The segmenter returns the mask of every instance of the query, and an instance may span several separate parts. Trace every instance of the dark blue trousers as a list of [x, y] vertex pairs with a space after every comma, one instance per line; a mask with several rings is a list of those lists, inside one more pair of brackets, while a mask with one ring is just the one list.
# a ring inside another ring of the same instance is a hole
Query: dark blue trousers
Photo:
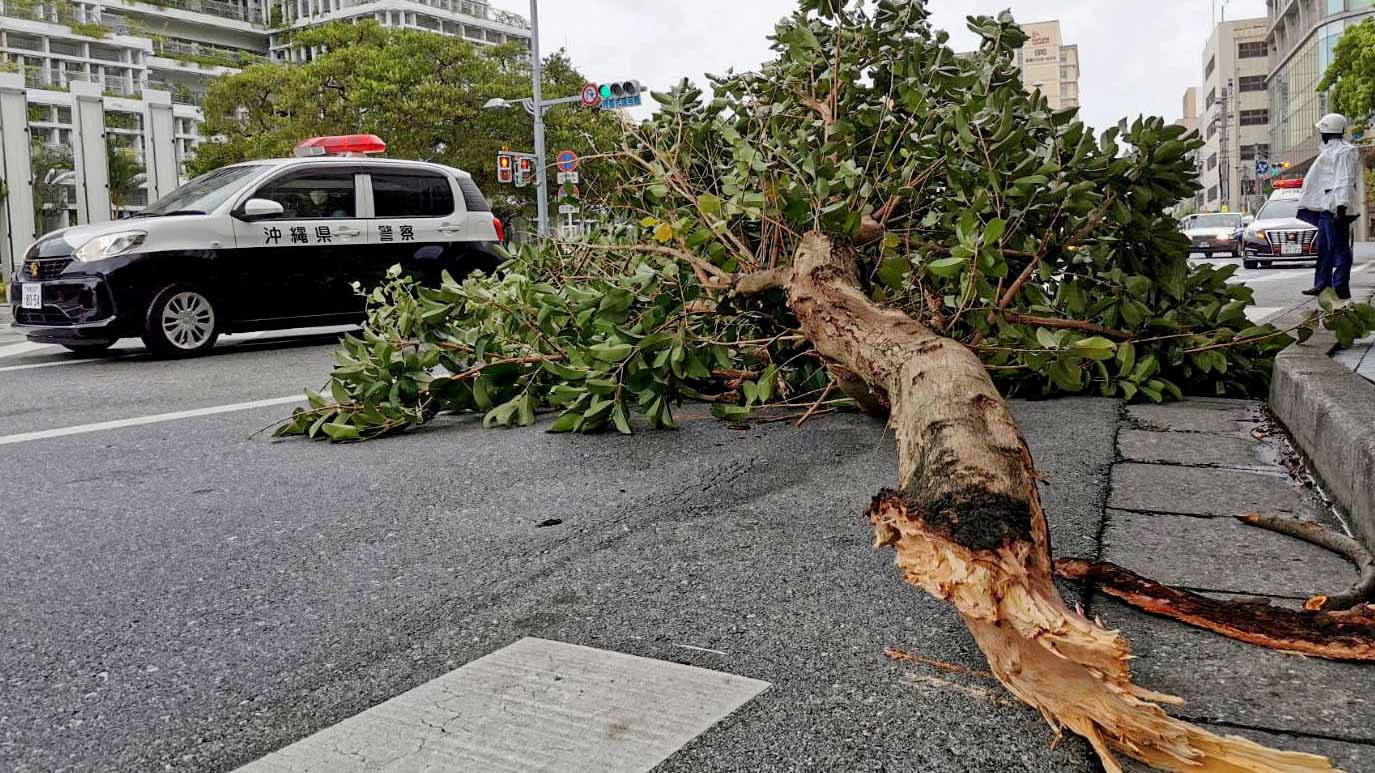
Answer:
[[1341, 299], [1350, 298], [1350, 275], [1353, 263], [1353, 252], [1351, 240], [1351, 220], [1330, 212], [1316, 212], [1302, 208], [1298, 213], [1298, 218], [1318, 228], [1317, 247], [1319, 259], [1313, 286], [1320, 289], [1332, 288]]

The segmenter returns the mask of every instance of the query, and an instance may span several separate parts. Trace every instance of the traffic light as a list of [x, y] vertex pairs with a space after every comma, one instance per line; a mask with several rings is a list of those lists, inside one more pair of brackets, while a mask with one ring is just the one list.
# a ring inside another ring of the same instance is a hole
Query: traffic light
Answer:
[[598, 85], [598, 94], [601, 100], [600, 106], [604, 110], [620, 109], [642, 105], [642, 87], [639, 81], [633, 80], [605, 83]]
[[529, 185], [534, 174], [534, 168], [533, 159], [523, 156], [516, 159], [515, 183], [516, 187], [525, 187]]
[[497, 157], [497, 178], [499, 183], [504, 184], [511, 184], [514, 180], [514, 162], [513, 155], [505, 151], [500, 151]]

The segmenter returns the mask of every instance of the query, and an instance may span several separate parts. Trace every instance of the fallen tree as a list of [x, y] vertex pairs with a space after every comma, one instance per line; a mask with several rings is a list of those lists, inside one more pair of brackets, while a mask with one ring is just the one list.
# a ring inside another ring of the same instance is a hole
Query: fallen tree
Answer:
[[612, 208], [623, 227], [594, 243], [523, 248], [501, 275], [423, 288], [399, 276], [373, 293], [365, 332], [346, 341], [328, 389], [278, 431], [345, 441], [381, 436], [455, 412], [480, 411], [488, 426], [529, 426], [545, 410], [557, 411], [553, 432], [674, 427], [673, 406], [685, 399], [707, 399], [724, 419], [746, 421], [764, 404], [807, 411], [851, 406], [889, 417], [899, 440], [899, 488], [879, 494], [869, 514], [880, 545], [893, 546], [906, 579], [957, 606], [1001, 682], [1051, 722], [1088, 738], [1110, 772], [1119, 770], [1115, 751], [1169, 771], [1294, 771], [1331, 769], [1324, 759], [1217, 736], [1169, 717], [1158, 704], [1175, 702], [1131, 683], [1127, 641], [1065, 606], [1055, 588], [1034, 463], [998, 389], [1019, 395], [1092, 394], [1159, 401], [1195, 393], [1245, 395], [1265, 390], [1274, 354], [1321, 322], [1348, 339], [1375, 325], [1375, 308], [1330, 309], [1291, 332], [1246, 322], [1251, 290], [1227, 283], [1233, 270], [1191, 266], [1169, 207], [1196, 189], [1189, 155], [1201, 142], [1153, 117], [1096, 137], [1069, 111], [1055, 112], [1021, 85], [1014, 57], [1027, 38], [1008, 15], [969, 19], [983, 43], [971, 56], [955, 55], [919, 0], [799, 0], [799, 10], [777, 26], [774, 59], [757, 72], [715, 77], [712, 101], [688, 83], [658, 96], [660, 113], [626, 138]]

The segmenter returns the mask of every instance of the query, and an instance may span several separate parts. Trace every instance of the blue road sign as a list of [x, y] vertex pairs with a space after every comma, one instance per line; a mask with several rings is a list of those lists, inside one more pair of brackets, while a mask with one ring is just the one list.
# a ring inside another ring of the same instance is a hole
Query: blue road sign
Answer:
[[1257, 177], [1265, 177], [1269, 175], [1270, 171], [1270, 165], [1268, 161], [1263, 159], [1259, 159], [1255, 161], [1256, 167], [1256, 173]]
[[557, 168], [562, 172], [568, 173], [576, 171], [578, 169], [580, 162], [578, 155], [573, 151], [569, 150], [564, 150], [557, 154], [556, 159]]

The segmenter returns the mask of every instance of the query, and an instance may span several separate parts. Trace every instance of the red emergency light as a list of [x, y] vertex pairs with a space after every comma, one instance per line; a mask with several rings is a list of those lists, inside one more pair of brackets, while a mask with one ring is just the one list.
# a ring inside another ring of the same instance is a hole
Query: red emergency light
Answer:
[[356, 134], [354, 135], [326, 136], [307, 139], [296, 146], [293, 152], [296, 157], [309, 157], [339, 155], [361, 155], [382, 153], [386, 151], [387, 144], [374, 134]]
[[1303, 178], [1292, 178], [1290, 179], [1284, 179], [1276, 180], [1272, 186], [1276, 189], [1297, 189], [1302, 188], [1304, 182]]

